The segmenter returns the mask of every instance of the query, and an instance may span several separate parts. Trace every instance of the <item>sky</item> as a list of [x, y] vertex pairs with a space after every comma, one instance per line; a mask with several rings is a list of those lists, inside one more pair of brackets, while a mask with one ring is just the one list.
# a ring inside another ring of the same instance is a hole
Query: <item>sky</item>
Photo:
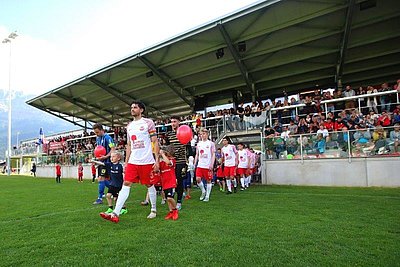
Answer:
[[[37, 96], [63, 85], [112, 63], [165, 40], [237, 10], [259, 1], [251, 0], [149, 0], [143, 1], [133, 0], [5, 0], [0, 0], [0, 39], [4, 40], [11, 32], [17, 31], [18, 37], [9, 44], [0, 43], [0, 89], [9, 90], [9, 80], [12, 91], [20, 91], [24, 93]], [[0, 96], [0, 105], [6, 96]]]

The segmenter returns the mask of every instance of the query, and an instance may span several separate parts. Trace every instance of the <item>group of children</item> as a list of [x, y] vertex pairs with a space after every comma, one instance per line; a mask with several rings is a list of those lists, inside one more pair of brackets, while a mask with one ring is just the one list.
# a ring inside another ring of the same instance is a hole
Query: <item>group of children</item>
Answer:
[[[55, 168], [56, 170], [56, 183], [61, 183], [61, 179], [62, 171], [61, 166], [59, 162], [56, 162]], [[79, 162], [78, 165], [77, 169], [78, 171], [78, 181], [79, 183], [83, 183], [83, 176], [84, 170], [83, 166], [81, 162]], [[96, 178], [96, 168], [95, 163], [92, 163], [91, 167], [92, 179], [92, 183], [94, 183]]]
[[[230, 139], [224, 138], [222, 141], [224, 147], [216, 149], [215, 156], [214, 180], [219, 186], [220, 191], [229, 194], [236, 193], [239, 183], [242, 191], [248, 188], [250, 184], [252, 175], [255, 171], [255, 154], [253, 150], [248, 148], [241, 142], [236, 146], [230, 143]], [[170, 219], [175, 220], [179, 219], [179, 212], [174, 197], [177, 184], [175, 172], [175, 163], [173, 146], [167, 146], [160, 150], [159, 154], [160, 162], [160, 167], [158, 172], [151, 172], [151, 181], [162, 195], [162, 204], [167, 203], [169, 212], [165, 217], [166, 221]], [[123, 177], [124, 167], [120, 162], [121, 156], [119, 152], [113, 151], [110, 158], [111, 163], [106, 163], [99, 161], [92, 161], [91, 169], [93, 177], [92, 182], [94, 182], [96, 175], [96, 165], [100, 165], [105, 166], [108, 170], [110, 180], [108, 190], [106, 197], [108, 205], [108, 210], [104, 213], [112, 213], [115, 204], [124, 181]], [[187, 177], [184, 181], [185, 199], [190, 199], [190, 188], [195, 175], [195, 164], [193, 156], [189, 156], [186, 169]], [[83, 166], [79, 162], [78, 169], [78, 182], [83, 182]], [[60, 183], [61, 171], [61, 166], [57, 163], [56, 168], [57, 182]], [[120, 213], [123, 214], [129, 212], [124, 205]], [[148, 205], [148, 195], [141, 205]], [[201, 197], [208, 201], [209, 195], [205, 195]], [[199, 188], [202, 182], [197, 181]]]
[[247, 147], [242, 143], [238, 143], [237, 149], [235, 145], [231, 144], [229, 139], [225, 138], [222, 141], [223, 147], [218, 149], [216, 155], [216, 164], [217, 162], [216, 172], [217, 182], [220, 188], [220, 191], [228, 194], [237, 193], [238, 184], [240, 184], [240, 190], [243, 191], [249, 187], [252, 175], [256, 173], [256, 156], [253, 149]]
[[[168, 204], [169, 212], [165, 217], [166, 221], [170, 219], [177, 220], [179, 216], [176, 202], [174, 198], [176, 185], [175, 166], [175, 160], [173, 156], [173, 149], [172, 145], [160, 150], [159, 156], [160, 158], [160, 168], [158, 172], [151, 172], [151, 183], [155, 185], [157, 189], [162, 190], [163, 199]], [[100, 161], [93, 161], [94, 164], [99, 165], [105, 165], [109, 172], [110, 178], [110, 183], [106, 197], [108, 204], [108, 210], [104, 213], [112, 213], [114, 208], [113, 203], [117, 202], [119, 192], [122, 188], [123, 180], [123, 167], [120, 161], [122, 156], [117, 152], [111, 152], [111, 164], [104, 163]], [[124, 214], [128, 212], [125, 206], [121, 209], [121, 214]], [[149, 200], [144, 201], [141, 205], [147, 205]]]

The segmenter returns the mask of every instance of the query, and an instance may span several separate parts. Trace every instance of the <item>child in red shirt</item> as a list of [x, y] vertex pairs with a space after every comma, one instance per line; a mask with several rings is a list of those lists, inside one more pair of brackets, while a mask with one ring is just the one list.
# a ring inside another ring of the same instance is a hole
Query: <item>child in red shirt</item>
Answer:
[[92, 183], [96, 182], [95, 181], [96, 175], [96, 170], [95, 163], [92, 163], [91, 169], [92, 177]]
[[55, 169], [56, 167], [56, 183], [61, 183], [61, 166], [57, 160], [56, 164]]
[[160, 150], [160, 155], [162, 160], [160, 161], [161, 183], [165, 196], [167, 199], [168, 206], [170, 211], [165, 218], [167, 221], [168, 219], [177, 220], [178, 218], [178, 211], [176, 208], [176, 203], [174, 199], [174, 195], [176, 186], [175, 163], [175, 160], [173, 156], [172, 147], [168, 147], [164, 150]]
[[81, 162], [79, 162], [78, 165], [78, 182], [83, 182], [83, 167]]

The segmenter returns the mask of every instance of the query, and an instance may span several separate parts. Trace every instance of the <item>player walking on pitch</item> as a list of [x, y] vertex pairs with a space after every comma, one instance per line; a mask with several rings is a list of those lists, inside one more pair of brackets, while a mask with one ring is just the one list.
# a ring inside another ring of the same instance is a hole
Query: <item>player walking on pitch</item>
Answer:
[[250, 175], [250, 161], [251, 161], [250, 157], [250, 153], [245, 147], [243, 143], [239, 143], [238, 146], [238, 155], [239, 159], [238, 170], [238, 174], [240, 178], [241, 188], [242, 192], [245, 188], [245, 182], [247, 178], [248, 175]]
[[[97, 123], [93, 125], [93, 130], [96, 135], [96, 146], [103, 146], [106, 150], [106, 155], [102, 156], [96, 159], [104, 163], [110, 163], [110, 159], [111, 153], [115, 151], [115, 145], [113, 140], [105, 131], [101, 123]], [[95, 202], [93, 202], [94, 205], [103, 204], [102, 198], [104, 194], [105, 187], [109, 187], [109, 174], [108, 169], [104, 166], [98, 166], [98, 197]]]
[[238, 191], [237, 190], [237, 184], [235, 176], [236, 174], [236, 169], [238, 165], [238, 153], [235, 146], [229, 143], [229, 141], [226, 137], [222, 139], [223, 146], [221, 150], [222, 158], [222, 160], [224, 164], [224, 174], [226, 181], [227, 191], [228, 189], [227, 194], [231, 194], [232, 192], [231, 186], [233, 182], [234, 189], [234, 192]]
[[152, 148], [152, 144], [153, 142], [155, 155], [159, 155], [160, 150], [157, 138], [156, 129], [153, 121], [147, 118], [143, 118], [142, 114], [145, 110], [145, 105], [139, 101], [134, 101], [131, 105], [131, 113], [133, 120], [127, 125], [127, 139], [128, 141], [126, 149], [125, 172], [124, 182], [117, 201], [114, 211], [111, 213], [100, 213], [100, 216], [107, 220], [118, 223], [121, 210], [129, 196], [132, 183], [140, 183], [147, 186], [148, 190], [151, 207], [151, 211], [147, 218], [152, 219], [156, 217], [156, 201], [157, 199], [156, 190], [150, 179], [151, 171], [159, 171], [159, 157], [154, 158]]
[[[202, 192], [200, 199], [202, 201], [208, 202], [210, 195], [212, 187], [211, 183], [213, 176], [213, 171], [215, 159], [215, 145], [212, 141], [208, 140], [208, 130], [204, 128], [200, 130], [201, 140], [198, 142], [197, 147], [195, 159], [195, 166], [197, 162], [196, 175], [196, 181]], [[207, 190], [203, 187], [202, 178], [206, 179], [207, 185]]]

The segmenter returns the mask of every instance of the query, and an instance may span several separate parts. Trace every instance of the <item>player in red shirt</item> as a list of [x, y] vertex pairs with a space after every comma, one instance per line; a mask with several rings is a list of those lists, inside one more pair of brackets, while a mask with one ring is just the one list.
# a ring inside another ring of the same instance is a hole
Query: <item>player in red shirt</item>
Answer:
[[81, 162], [79, 162], [78, 165], [78, 182], [83, 182], [83, 167]]
[[94, 163], [92, 163], [91, 167], [92, 179], [92, 183], [96, 182], [95, 181], [96, 175], [96, 168]]
[[174, 197], [176, 185], [175, 164], [175, 160], [172, 155], [172, 147], [168, 147], [164, 150], [160, 150], [160, 155], [163, 161], [160, 161], [161, 183], [165, 196], [167, 199], [168, 206], [169, 208], [169, 212], [165, 218], [167, 220], [171, 219], [173, 220], [177, 220], [179, 216], [178, 215], [178, 210], [176, 207], [176, 203]]
[[57, 160], [56, 164], [55, 169], [56, 167], [56, 183], [61, 183], [61, 166], [59, 162]]

